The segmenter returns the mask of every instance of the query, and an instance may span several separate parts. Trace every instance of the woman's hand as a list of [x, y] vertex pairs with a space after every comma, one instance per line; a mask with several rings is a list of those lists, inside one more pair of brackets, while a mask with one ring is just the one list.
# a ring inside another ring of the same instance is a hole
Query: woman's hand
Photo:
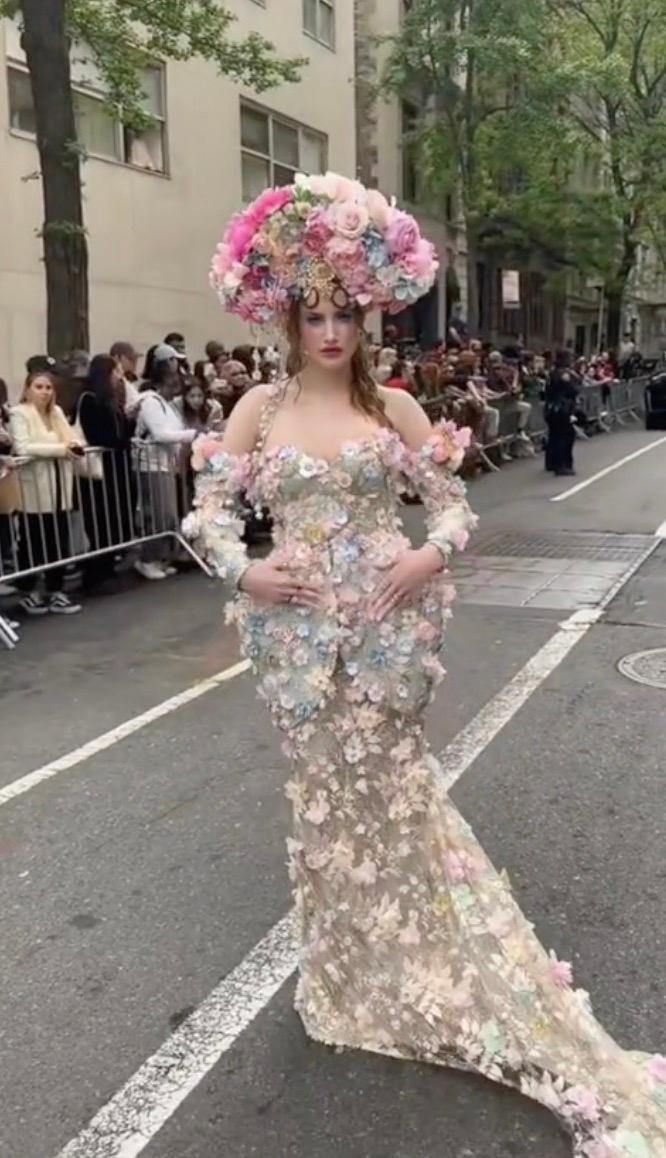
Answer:
[[322, 589], [311, 582], [303, 582], [295, 577], [287, 564], [275, 564], [268, 559], [253, 564], [245, 571], [239, 583], [239, 589], [259, 602], [271, 605], [292, 605], [316, 609], [323, 605]]
[[397, 608], [408, 603], [428, 582], [437, 573], [443, 571], [444, 561], [441, 553], [433, 544], [427, 544], [419, 550], [408, 550], [391, 566], [376, 596], [370, 605], [369, 613], [372, 620], [381, 621], [391, 612]]

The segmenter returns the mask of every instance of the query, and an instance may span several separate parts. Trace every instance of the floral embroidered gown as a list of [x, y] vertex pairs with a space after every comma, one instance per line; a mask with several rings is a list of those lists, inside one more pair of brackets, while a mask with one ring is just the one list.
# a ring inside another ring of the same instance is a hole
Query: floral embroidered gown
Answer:
[[[297, 1007], [308, 1035], [319, 1041], [471, 1070], [515, 1088], [547, 1106], [571, 1136], [577, 1158], [666, 1158], [666, 1058], [625, 1053], [593, 1018], [585, 992], [571, 988], [570, 967], [545, 952], [511, 894], [448, 797], [424, 735], [423, 714], [443, 673], [438, 659], [453, 592], [445, 572], [432, 581], [412, 607], [398, 609], [382, 623], [368, 621], [367, 607], [386, 567], [409, 544], [401, 529], [399, 497], [407, 484], [423, 497], [431, 539], [444, 551], [463, 544], [474, 521], [448, 456], [456, 447], [450, 427], [442, 427], [416, 455], [392, 431], [346, 445], [330, 463], [287, 447], [236, 458], [207, 438], [195, 448], [198, 498], [188, 529], [220, 577], [235, 584], [248, 564], [236, 511], [240, 490], [272, 509], [276, 555], [303, 578], [322, 577], [327, 599], [321, 611], [259, 605], [243, 594], [231, 605], [245, 654], [251, 661], [295, 771], [286, 789], [294, 811], [294, 833], [288, 844], [302, 939]], [[265, 407], [263, 436], [280, 399], [275, 391]]]

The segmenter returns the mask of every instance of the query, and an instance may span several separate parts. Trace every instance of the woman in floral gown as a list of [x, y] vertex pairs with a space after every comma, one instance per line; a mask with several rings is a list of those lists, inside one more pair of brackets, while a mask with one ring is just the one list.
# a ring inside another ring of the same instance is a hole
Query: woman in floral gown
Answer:
[[[308, 1035], [321, 1042], [466, 1069], [513, 1087], [548, 1107], [571, 1137], [577, 1158], [666, 1158], [666, 1058], [625, 1053], [593, 1018], [585, 992], [573, 989], [570, 967], [545, 950], [443, 787], [440, 770], [424, 736], [423, 713], [442, 674], [439, 657], [453, 593], [446, 573], [450, 552], [464, 546], [475, 521], [456, 475], [468, 439], [448, 423], [434, 429], [410, 395], [375, 387], [362, 350], [363, 311], [371, 306], [397, 310], [429, 290], [437, 270], [433, 252], [411, 218], [362, 186], [330, 174], [323, 178], [298, 177], [293, 187], [268, 192], [231, 224], [213, 262], [213, 280], [228, 308], [253, 322], [284, 321], [290, 345], [289, 377], [278, 386], [256, 387], [238, 404], [221, 442], [204, 438], [194, 448], [198, 500], [188, 528], [218, 575], [236, 592], [231, 611], [294, 770], [287, 789], [295, 817], [289, 852], [302, 940], [297, 1007]], [[236, 497], [244, 490], [274, 514], [274, 550], [267, 560], [251, 563], [242, 544]], [[426, 546], [414, 551], [400, 528], [400, 496], [408, 486], [423, 497], [428, 531]]]

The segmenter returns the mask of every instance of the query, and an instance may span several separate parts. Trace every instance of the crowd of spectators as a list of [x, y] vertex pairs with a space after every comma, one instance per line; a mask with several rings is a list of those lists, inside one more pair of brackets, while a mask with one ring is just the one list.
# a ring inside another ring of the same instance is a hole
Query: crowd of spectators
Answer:
[[[31, 570], [31, 575], [13, 581], [24, 615], [74, 614], [82, 605], [68, 593], [67, 566], [52, 563], [83, 556], [78, 572], [81, 596], [116, 591], [126, 573], [128, 553], [115, 552], [112, 547], [136, 539], [130, 564], [145, 581], [163, 581], [187, 563], [172, 537], [193, 499], [189, 446], [199, 433], [221, 432], [236, 403], [251, 386], [280, 377], [280, 357], [276, 348], [241, 345], [229, 351], [220, 341], [209, 341], [199, 360], [190, 360], [183, 334], [172, 331], [141, 356], [130, 341], [116, 341], [107, 352], [90, 357], [83, 351], [74, 351], [64, 366], [41, 354], [28, 359], [20, 402], [10, 407], [6, 384], [0, 380], [0, 561], [0, 595], [6, 594], [12, 571]], [[374, 374], [379, 386], [411, 392], [436, 420], [444, 416], [471, 428], [473, 436], [464, 471], [499, 470], [504, 462], [535, 454], [530, 419], [545, 416], [550, 436], [545, 469], [571, 474], [577, 391], [587, 382], [609, 387], [617, 375], [631, 376], [639, 356], [627, 334], [616, 365], [608, 354], [575, 361], [568, 351], [534, 353], [520, 343], [501, 349], [471, 337], [459, 313], [452, 320], [445, 340], [424, 352], [387, 325], [381, 346], [366, 335]]]
[[[280, 359], [275, 348], [243, 345], [228, 351], [221, 342], [209, 341], [202, 358], [191, 363], [183, 335], [173, 331], [147, 350], [143, 359], [130, 341], [116, 341], [107, 352], [92, 356], [76, 350], [63, 365], [44, 355], [29, 358], [19, 403], [9, 406], [7, 385], [0, 380], [0, 571], [2, 596], [18, 595], [20, 612], [31, 617], [49, 614], [71, 615], [81, 610], [82, 602], [67, 590], [76, 586], [81, 596], [111, 593], [122, 588], [127, 569], [127, 555], [112, 550], [114, 546], [141, 539], [132, 550], [132, 566], [143, 579], [153, 582], [168, 578], [188, 563], [171, 537], [191, 503], [193, 491], [189, 446], [198, 434], [221, 431], [236, 402], [252, 385], [276, 377]], [[79, 584], [69, 583], [67, 559], [86, 556], [76, 571]], [[11, 573], [30, 570], [30, 574], [13, 579]]]

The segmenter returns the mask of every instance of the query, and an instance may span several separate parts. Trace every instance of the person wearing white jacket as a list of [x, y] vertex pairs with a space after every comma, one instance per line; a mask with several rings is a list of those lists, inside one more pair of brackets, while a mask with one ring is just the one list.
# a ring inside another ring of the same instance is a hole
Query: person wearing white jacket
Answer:
[[[153, 376], [141, 395], [137, 414], [136, 439], [136, 464], [138, 468], [140, 484], [139, 507], [140, 531], [142, 535], [157, 535], [176, 531], [179, 525], [178, 490], [184, 477], [184, 452], [198, 432], [185, 425], [183, 416], [173, 404], [173, 399], [179, 388], [180, 379], [168, 362], [158, 362], [154, 368]], [[158, 580], [175, 573], [168, 539], [158, 539], [142, 547], [142, 557], [136, 564], [136, 569], [145, 579]]]
[[[83, 451], [61, 409], [55, 402], [55, 382], [50, 372], [39, 371], [28, 375], [19, 404], [11, 409], [9, 427], [13, 442], [13, 452], [16, 457], [28, 457], [31, 461], [19, 469], [20, 494], [18, 570], [33, 569], [68, 557], [70, 546], [70, 515], [73, 505], [73, 464]], [[62, 590], [64, 568], [52, 567], [44, 571], [45, 600], [39, 591], [39, 576], [34, 574], [17, 580], [14, 585], [25, 593], [21, 605], [26, 614], [37, 617], [48, 613], [71, 614], [82, 610]]]

